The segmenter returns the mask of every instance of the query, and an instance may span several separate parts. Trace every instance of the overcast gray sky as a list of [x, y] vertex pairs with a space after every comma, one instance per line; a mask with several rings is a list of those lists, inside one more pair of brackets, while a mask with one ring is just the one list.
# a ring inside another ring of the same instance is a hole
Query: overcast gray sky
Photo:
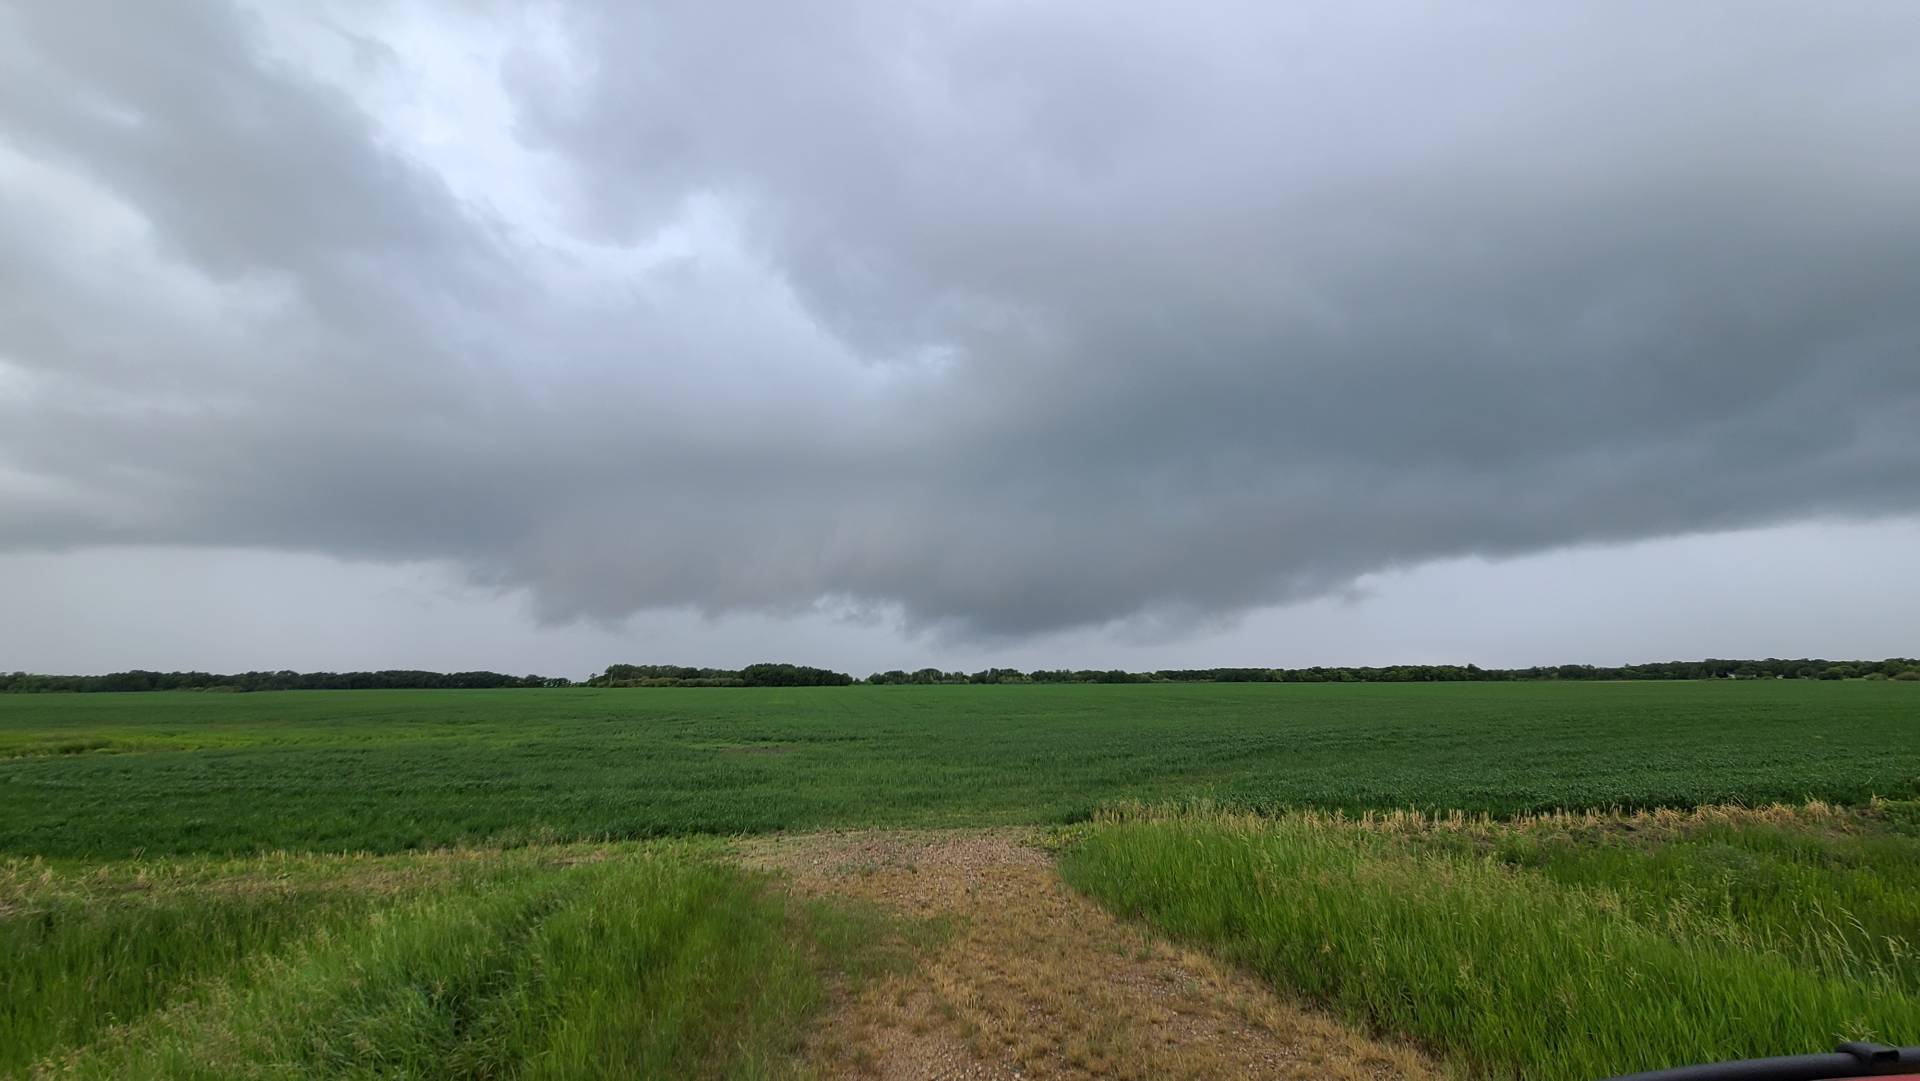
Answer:
[[480, 666], [578, 675], [614, 660], [731, 664], [775, 657], [841, 666], [1620, 661], [1706, 654], [1920, 654], [1920, 8], [1909, 0], [1236, 4], [1024, 3], [227, 3], [0, 0], [0, 668]]

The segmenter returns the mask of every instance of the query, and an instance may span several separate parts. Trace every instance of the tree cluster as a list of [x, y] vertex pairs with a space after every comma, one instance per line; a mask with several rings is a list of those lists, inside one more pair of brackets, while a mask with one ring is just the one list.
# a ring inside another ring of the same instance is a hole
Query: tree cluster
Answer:
[[1011, 668], [992, 668], [973, 673], [925, 668], [911, 672], [896, 670], [871, 674], [865, 681], [870, 684], [930, 685], [935, 684], [1078, 683], [1134, 683], [1157, 682], [1158, 673], [1135, 673], [1122, 670], [1038, 670], [1027, 672]]
[[589, 686], [604, 687], [758, 687], [845, 686], [857, 682], [849, 674], [824, 669], [790, 664], [760, 663], [737, 670], [666, 665], [643, 665], [615, 664], [587, 681]]

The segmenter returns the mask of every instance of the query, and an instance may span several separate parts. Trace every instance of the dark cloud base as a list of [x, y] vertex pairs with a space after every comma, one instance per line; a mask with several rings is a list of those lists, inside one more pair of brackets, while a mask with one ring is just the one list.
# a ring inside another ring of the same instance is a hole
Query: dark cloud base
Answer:
[[900, 611], [910, 625], [980, 640], [1135, 619], [1175, 628], [1345, 587], [1358, 574], [1430, 559], [1920, 509], [1920, 142], [1920, 12], [1908, 4], [1496, 5], [1477, 14], [1250, 7], [1204, 20], [1146, 7], [960, 10], [872, 3], [570, 7], [559, 53], [511, 49], [500, 66], [521, 148], [557, 169], [556, 233], [463, 198], [355, 95], [276, 54], [268, 27], [216, 5], [25, 5], [0, 11], [0, 159], [29, 195], [0, 208], [0, 546], [28, 550], [114, 543], [249, 546], [378, 559], [452, 559], [479, 581], [530, 588], [546, 618], [615, 617], [650, 607], [801, 612], [825, 599]]

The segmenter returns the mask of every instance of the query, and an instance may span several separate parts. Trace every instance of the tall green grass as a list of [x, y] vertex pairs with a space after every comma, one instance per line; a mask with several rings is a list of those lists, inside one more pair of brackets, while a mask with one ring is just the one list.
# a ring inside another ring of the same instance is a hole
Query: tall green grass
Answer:
[[[522, 853], [464, 863], [367, 890], [297, 891], [272, 899], [216, 900], [221, 890], [203, 879], [153, 898], [79, 906], [54, 884], [51, 902], [6, 912], [0, 923], [23, 966], [7, 975], [7, 1005], [0, 1017], [0, 1075], [54, 1078], [388, 1078], [761, 1077], [782, 1071], [805, 1020], [821, 1002], [825, 974], [857, 947], [846, 916], [794, 903], [769, 881], [685, 846], [624, 846], [557, 859]], [[216, 897], [197, 926], [190, 906]], [[344, 861], [340, 870], [366, 870], [365, 861]]]
[[1844, 809], [1819, 806], [1791, 811], [1758, 812], [1707, 808], [1687, 814], [1557, 816], [1513, 827], [1426, 830], [1411, 838], [1419, 846], [1488, 854], [1509, 866], [1570, 886], [1615, 895], [1635, 920], [1685, 938], [1720, 940], [1733, 950], [1780, 953], [1803, 967], [1850, 979], [1888, 981], [1920, 993], [1920, 823], [1914, 814], [1920, 803], [1877, 801], [1871, 808]]
[[241, 860], [195, 859], [133, 860], [94, 865], [15, 859], [0, 861], [0, 1074], [11, 1075], [49, 1049], [82, 1045], [99, 1031], [162, 1007], [201, 980], [223, 977], [255, 956], [329, 928], [358, 926], [380, 906], [429, 891], [471, 887], [541, 858], [528, 849], [504, 859], [472, 851], [451, 851], [404, 857], [332, 857], [280, 854]]
[[223, 974], [260, 951], [273, 949], [310, 930], [364, 919], [369, 899], [346, 896], [247, 896], [192, 898], [173, 895], [158, 898], [134, 897], [100, 903], [64, 898], [37, 907], [31, 914], [10, 914], [0, 919], [0, 1051], [0, 1076], [9, 1076], [49, 1049], [84, 1044], [105, 1028], [156, 1009], [197, 980]]
[[[1292, 993], [1320, 1002], [1376, 1031], [1411, 1038], [1449, 1058], [1471, 1076], [1576, 1081], [1681, 1063], [1825, 1049], [1842, 1038], [1920, 1041], [1920, 1003], [1911, 938], [1875, 945], [1884, 932], [1912, 929], [1903, 887], [1912, 867], [1889, 868], [1885, 890], [1837, 887], [1845, 876], [1811, 869], [1793, 882], [1806, 896], [1765, 900], [1765, 879], [1719, 876], [1725, 840], [1680, 828], [1643, 843], [1620, 840], [1529, 864], [1511, 857], [1548, 826], [1487, 827], [1478, 841], [1437, 831], [1383, 828], [1322, 816], [1236, 817], [1203, 812], [1116, 816], [1088, 828], [1063, 855], [1062, 870], [1071, 883], [1120, 913], [1140, 917], [1174, 936], [1208, 945]], [[1818, 843], [1819, 831], [1755, 820], [1740, 827], [1757, 835], [1777, 829], [1784, 843]], [[1913, 839], [1872, 825], [1874, 839], [1899, 849]], [[1846, 841], [1828, 837], [1827, 846], [1845, 864]]]

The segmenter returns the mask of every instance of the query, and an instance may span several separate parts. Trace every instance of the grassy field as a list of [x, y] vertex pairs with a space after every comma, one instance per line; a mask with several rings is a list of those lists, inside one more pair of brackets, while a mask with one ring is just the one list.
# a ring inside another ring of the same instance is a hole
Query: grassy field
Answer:
[[1474, 1077], [1575, 1081], [1696, 1061], [1818, 1051], [1846, 1038], [1913, 1044], [1920, 1035], [1920, 806], [1903, 801], [1860, 811], [1814, 808], [1611, 816], [1561, 816], [1505, 823], [1428, 821], [1412, 815], [1357, 822], [1308, 813], [1266, 818], [1186, 811], [1119, 814], [1084, 830], [1061, 862], [1067, 880], [1117, 911], [1224, 954], [1289, 992], [1327, 1005], [1374, 1031], [1416, 1039]]
[[852, 976], [887, 961], [872, 915], [794, 903], [765, 879], [721, 860], [712, 845], [651, 844], [456, 850], [387, 857], [271, 856], [239, 860], [169, 859], [61, 869], [22, 859], [0, 869], [0, 1075], [54, 1078], [427, 1077], [758, 1077], [782, 1073], [805, 1020], [817, 1010], [827, 976]]
[[[783, 874], [744, 869], [720, 835], [836, 827], [1053, 825], [1066, 881], [1117, 914], [1219, 955], [1274, 987], [1475, 1078], [1573, 1079], [1709, 1057], [1812, 1050], [1849, 1036], [1920, 1043], [1920, 689], [1906, 683], [1801, 683], [853, 687], [785, 690], [563, 690], [0, 696], [0, 1077], [758, 1077], [802, 1071], [797, 1050], [832, 996], [882, 966], [907, 965], [944, 931], [907, 917], [793, 892]], [[916, 1016], [935, 1026], [950, 1014], [936, 1002]], [[887, 862], [844, 874], [897, 874]], [[1069, 935], [1074, 920], [1033, 923]]]
[[1637, 807], [1907, 796], [1920, 791], [1920, 687], [1893, 683], [1789, 681], [1732, 683], [851, 687], [780, 690], [530, 690], [0, 696], [0, 852], [74, 858], [296, 850], [390, 852], [435, 845], [750, 832], [830, 826], [1055, 823], [1084, 819], [1106, 802], [1206, 798], [1241, 808], [1409, 808], [1514, 814], [1566, 807]]

